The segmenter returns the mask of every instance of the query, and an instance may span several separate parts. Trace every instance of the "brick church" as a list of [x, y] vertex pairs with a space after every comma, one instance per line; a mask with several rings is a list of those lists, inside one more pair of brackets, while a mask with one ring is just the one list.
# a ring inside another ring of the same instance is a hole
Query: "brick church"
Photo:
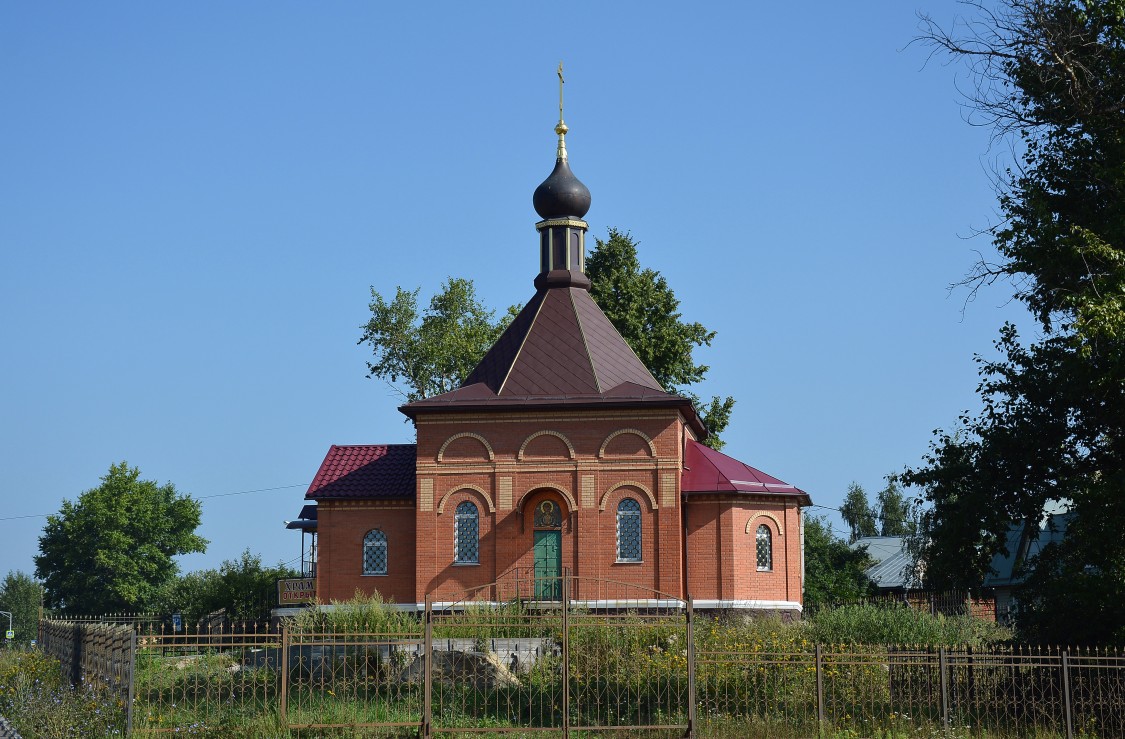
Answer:
[[533, 296], [459, 389], [400, 407], [416, 427], [416, 444], [331, 446], [308, 490], [302, 519], [317, 532], [316, 593], [320, 603], [351, 598], [358, 589], [408, 605], [451, 598], [520, 568], [542, 577], [536, 596], [552, 600], [551, 576], [567, 571], [581, 578], [601, 578], [653, 590], [654, 597], [693, 598], [696, 607], [799, 613], [803, 583], [802, 508], [812, 502], [805, 492], [702, 444], [707, 433], [690, 399], [665, 392], [591, 298], [584, 260], [590, 193], [570, 170], [561, 115], [555, 169], [533, 194], [540, 263]]

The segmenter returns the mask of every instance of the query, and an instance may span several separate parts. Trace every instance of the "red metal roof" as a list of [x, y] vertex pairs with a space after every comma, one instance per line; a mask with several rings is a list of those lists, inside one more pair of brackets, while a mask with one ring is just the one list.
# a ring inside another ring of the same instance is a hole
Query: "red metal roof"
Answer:
[[416, 444], [394, 444], [390, 445], [332, 445], [305, 495], [306, 499], [346, 498], [391, 499], [415, 499]]
[[684, 469], [681, 479], [681, 490], [686, 493], [738, 492], [800, 497], [800, 505], [811, 505], [811, 498], [806, 492], [693, 440], [688, 439], [684, 459]]

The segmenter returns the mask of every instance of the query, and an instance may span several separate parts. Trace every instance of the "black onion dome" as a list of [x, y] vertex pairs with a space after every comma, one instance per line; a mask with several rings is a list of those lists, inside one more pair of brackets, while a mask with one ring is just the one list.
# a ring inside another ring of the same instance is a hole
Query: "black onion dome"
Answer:
[[553, 172], [535, 190], [533, 196], [533, 205], [540, 217], [544, 219], [571, 217], [582, 219], [589, 210], [591, 203], [591, 195], [589, 190], [572, 172], [566, 159], [558, 158]]

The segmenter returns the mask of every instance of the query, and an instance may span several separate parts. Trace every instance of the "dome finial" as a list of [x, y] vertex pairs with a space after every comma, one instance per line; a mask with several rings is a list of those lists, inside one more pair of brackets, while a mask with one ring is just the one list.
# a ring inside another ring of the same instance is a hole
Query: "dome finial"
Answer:
[[554, 130], [559, 136], [557, 152], [557, 158], [564, 161], [567, 160], [567, 154], [565, 140], [565, 136], [568, 130], [563, 117], [563, 86], [565, 81], [563, 75], [563, 64], [560, 60], [557, 71], [559, 82], [559, 121]]
[[548, 178], [540, 184], [533, 194], [533, 204], [537, 213], [544, 219], [569, 218], [582, 219], [590, 208], [591, 198], [589, 191], [572, 173], [569, 166], [565, 138], [568, 129], [563, 119], [563, 87], [564, 81], [562, 63], [560, 61], [557, 73], [559, 80], [559, 103], [560, 116], [555, 131], [558, 135], [557, 157], [554, 169]]

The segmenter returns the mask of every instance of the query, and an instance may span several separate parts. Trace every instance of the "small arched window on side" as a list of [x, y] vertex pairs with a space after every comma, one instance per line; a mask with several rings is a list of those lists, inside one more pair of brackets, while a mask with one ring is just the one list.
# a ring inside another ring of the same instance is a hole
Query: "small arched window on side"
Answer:
[[388, 570], [388, 547], [385, 533], [378, 529], [373, 529], [366, 534], [363, 541], [363, 575], [386, 575]]
[[478, 510], [475, 504], [465, 500], [457, 506], [455, 514], [455, 556], [454, 563], [459, 564], [479, 564], [479, 517]]
[[766, 524], [762, 524], [757, 527], [756, 536], [756, 562], [758, 571], [772, 571], [772, 534], [770, 529]]
[[641, 509], [639, 504], [635, 499], [625, 498], [619, 504], [617, 510], [617, 562], [642, 562], [642, 540]]

